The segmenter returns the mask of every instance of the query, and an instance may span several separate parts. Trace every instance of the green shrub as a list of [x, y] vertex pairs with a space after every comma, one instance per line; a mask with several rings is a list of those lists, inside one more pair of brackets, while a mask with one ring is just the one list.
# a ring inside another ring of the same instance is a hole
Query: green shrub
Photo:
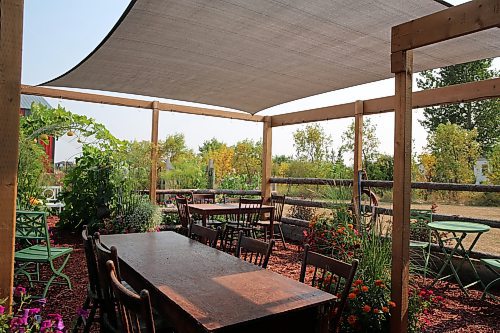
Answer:
[[121, 202], [121, 206], [116, 211], [114, 217], [104, 220], [103, 225], [104, 230], [100, 230], [106, 233], [136, 233], [156, 231], [162, 222], [161, 210], [157, 206], [153, 204], [147, 196], [143, 196], [136, 194], [132, 194]]

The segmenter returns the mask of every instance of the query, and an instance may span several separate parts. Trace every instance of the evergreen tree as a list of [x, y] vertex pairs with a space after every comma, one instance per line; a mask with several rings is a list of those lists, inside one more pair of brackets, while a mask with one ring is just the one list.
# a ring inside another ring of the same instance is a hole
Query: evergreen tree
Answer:
[[[429, 132], [434, 133], [440, 124], [450, 123], [456, 124], [465, 129], [470, 130], [476, 129], [478, 134], [477, 140], [480, 144], [484, 154], [487, 154], [499, 140], [500, 136], [500, 98], [485, 100], [430, 107], [424, 108], [424, 114], [425, 118], [421, 123]], [[417, 79], [417, 87], [424, 89], [431, 89], [469, 82], [489, 79], [499, 77], [500, 71], [491, 68], [492, 63], [492, 59], [486, 59], [467, 63], [445, 67], [440, 69], [423, 71], [420, 78]]]

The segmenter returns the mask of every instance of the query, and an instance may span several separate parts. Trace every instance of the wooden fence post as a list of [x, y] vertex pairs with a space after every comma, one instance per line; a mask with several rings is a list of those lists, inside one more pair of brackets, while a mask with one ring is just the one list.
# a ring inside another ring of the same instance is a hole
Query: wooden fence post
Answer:
[[154, 101], [152, 105], [152, 119], [151, 142], [151, 159], [150, 182], [150, 189], [149, 193], [150, 195], [150, 199], [152, 203], [156, 204], [156, 198], [157, 176], [157, 170], [158, 148], [158, 137], [159, 115], [159, 101]]
[[394, 148], [394, 171], [393, 204], [392, 250], [391, 295], [397, 306], [392, 310], [391, 323], [391, 333], [408, 332], [408, 293], [409, 271], [409, 233], [411, 194], [411, 168], [412, 124], [412, 74], [413, 58], [412, 51], [403, 51], [392, 55], [392, 70], [395, 75], [395, 125]]
[[359, 171], [363, 169], [362, 160], [362, 152], [363, 130], [363, 101], [357, 100], [354, 105], [355, 120], [354, 127], [354, 154], [353, 177], [353, 206], [356, 219], [356, 223], [358, 230], [361, 226], [361, 219], [360, 212], [358, 204], [361, 196], [360, 189], [358, 186], [359, 178]]
[[14, 265], [15, 222], [16, 210], [18, 152], [19, 134], [21, 66], [22, 53], [23, 11], [24, 2], [20, 0], [0, 0], [0, 127], [0, 252], [0, 299], [7, 298], [6, 308], [10, 311], [12, 304], [12, 296]]
[[263, 139], [262, 146], [263, 144], [262, 153], [262, 182], [261, 187], [262, 195], [264, 198], [264, 202], [268, 203], [271, 197], [271, 185], [270, 181], [272, 169], [272, 119], [270, 116], [265, 116], [263, 120]]

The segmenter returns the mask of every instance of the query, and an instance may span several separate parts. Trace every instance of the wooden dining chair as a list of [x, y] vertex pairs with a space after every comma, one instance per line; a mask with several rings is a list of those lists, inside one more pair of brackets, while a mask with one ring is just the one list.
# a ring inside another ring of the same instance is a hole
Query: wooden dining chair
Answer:
[[198, 241], [207, 245], [211, 247], [216, 248], [219, 239], [221, 234], [221, 228], [213, 229], [192, 223], [191, 223], [188, 236], [190, 238]]
[[121, 331], [127, 333], [139, 333], [143, 332], [148, 333], [155, 333], [155, 326], [149, 293], [146, 289], [142, 290], [139, 295], [125, 288], [118, 277], [115, 266], [112, 260], [108, 260], [106, 264], [110, 282], [116, 301], [122, 325], [121, 326]]
[[105, 332], [120, 332], [116, 310], [115, 301], [107, 266], [107, 263], [110, 259], [114, 264], [117, 277], [121, 282], [121, 277], [119, 269], [119, 261], [116, 247], [112, 246], [109, 250], [102, 245], [100, 241], [100, 235], [97, 231], [94, 235], [98, 271], [99, 281], [101, 288], [101, 297], [102, 295], [101, 305], [99, 309], [101, 330]]
[[191, 217], [189, 212], [188, 199], [184, 197], [177, 196], [176, 199], [176, 204], [179, 216], [179, 218], [181, 225], [179, 232], [180, 233], [186, 236], [188, 235], [189, 227], [191, 223]]
[[83, 310], [89, 311], [89, 314], [87, 318], [80, 316], [77, 319], [73, 328], [74, 333], [78, 332], [80, 325], [84, 325], [83, 333], [89, 332], [92, 325], [95, 319], [96, 311], [101, 305], [102, 298], [98, 272], [97, 261], [95, 250], [95, 246], [93, 237], [89, 235], [87, 225], [83, 226], [82, 237], [83, 245], [86, 259], [88, 278], [89, 282], [87, 288], [87, 296], [82, 307]]
[[[223, 238], [223, 243], [222, 250], [231, 253], [235, 250], [239, 232], [242, 231], [246, 236], [256, 238], [255, 229], [256, 225], [260, 218], [263, 201], [263, 198], [254, 199], [250, 198], [240, 198], [238, 210], [233, 214], [226, 216], [227, 222], [225, 226]], [[252, 211], [246, 211], [241, 208], [243, 207], [250, 208]]]
[[[358, 265], [358, 260], [354, 259], [351, 264], [346, 263], [333, 258], [309, 250], [309, 245], [306, 244], [300, 273], [299, 282], [305, 283], [306, 269], [309, 265], [314, 267], [314, 271], [311, 282], [312, 286], [335, 295], [341, 294], [334, 304], [332, 311], [332, 316], [330, 322], [330, 331], [335, 333], [339, 329], [342, 313], [347, 302], [347, 298], [353, 282]], [[343, 284], [341, 279], [344, 279]]]
[[244, 232], [240, 230], [239, 234], [238, 241], [235, 253], [235, 256], [249, 262], [266, 269], [274, 244], [274, 240], [272, 240], [268, 243], [263, 241], [247, 237], [244, 236]]
[[[282, 221], [281, 223], [284, 208], [285, 200], [285, 195], [275, 195], [271, 197], [271, 203], [274, 208], [273, 221], [273, 230], [271, 230], [270, 224], [270, 220], [259, 220], [256, 225], [264, 229], [264, 237], [267, 242], [267, 235], [270, 234], [270, 239], [274, 239], [275, 236], [278, 236], [280, 238], [275, 238], [281, 240], [283, 245], [284, 249], [286, 249], [286, 243], [283, 232], [282, 227]], [[275, 231], [277, 228], [278, 232], [276, 234]]]

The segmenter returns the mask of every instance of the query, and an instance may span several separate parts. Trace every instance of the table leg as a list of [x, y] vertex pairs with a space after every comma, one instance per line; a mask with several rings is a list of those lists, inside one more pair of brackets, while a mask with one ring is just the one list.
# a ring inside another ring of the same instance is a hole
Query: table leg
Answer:
[[207, 222], [208, 218], [206, 213], [204, 212], [202, 215], [202, 226], [206, 227], [207, 226]]
[[[445, 279], [451, 276], [454, 276], [462, 291], [467, 295], [468, 294], [463, 285], [452, 262], [452, 258], [457, 251], [466, 235], [466, 233], [462, 233], [461, 237], [454, 237], [457, 243], [450, 253], [445, 249], [444, 243], [439, 236], [439, 232], [437, 232], [438, 236], [439, 244], [441, 250], [445, 256], [445, 261], [442, 266], [431, 286], [432, 288], [437, 281]], [[452, 269], [452, 274], [445, 276], [441, 276], [448, 265]]]
[[457, 272], [458, 273], [462, 269], [464, 262], [468, 262], [472, 269], [476, 280], [466, 286], [463, 288], [467, 288], [478, 283], [480, 283], [484, 290], [485, 286], [480, 277], [471, 259], [470, 258], [470, 254], [472, 251], [475, 245], [482, 234], [483, 233], [478, 233], [473, 241], [467, 250], [465, 248], [461, 242], [460, 245], [462, 251], [462, 255], [463, 257], [458, 267]]

